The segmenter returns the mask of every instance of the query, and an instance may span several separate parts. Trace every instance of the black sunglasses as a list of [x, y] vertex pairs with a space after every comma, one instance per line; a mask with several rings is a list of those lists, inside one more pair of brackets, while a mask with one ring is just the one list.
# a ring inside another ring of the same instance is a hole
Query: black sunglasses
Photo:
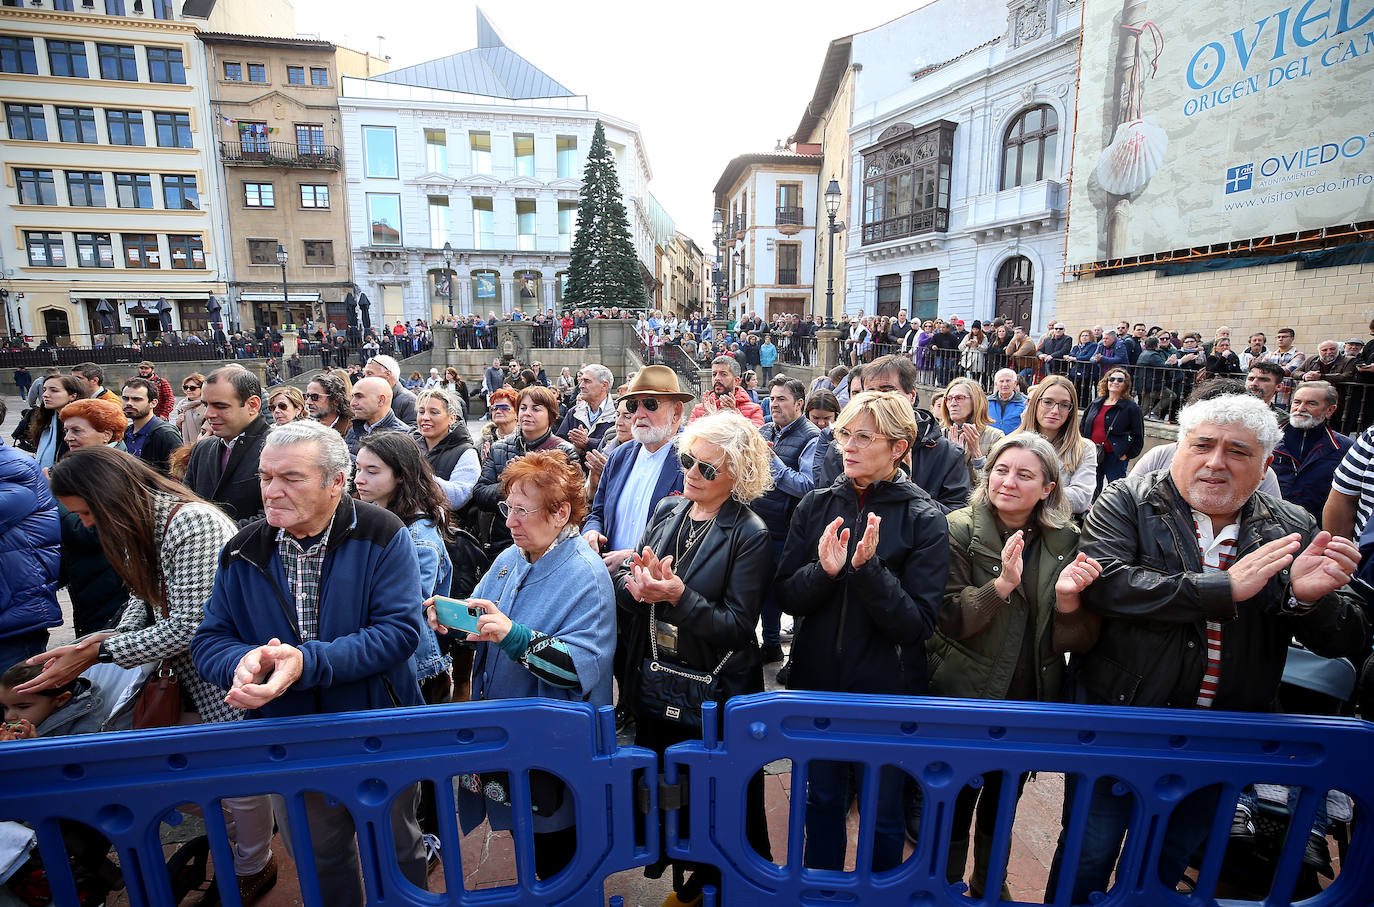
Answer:
[[627, 412], [632, 415], [636, 413], [641, 404], [648, 413], [656, 412], [660, 406], [660, 402], [657, 398], [651, 397], [647, 397], [643, 399], [635, 398], [628, 399], [625, 404]]
[[304, 395], [306, 399], [312, 402], [317, 402], [322, 399], [324, 399], [326, 395], [321, 393], [307, 393]]
[[1122, 376], [1110, 376], [1107, 380], [1108, 383], [1125, 383], [1126, 378]]
[[690, 453], [685, 451], [680, 453], [679, 457], [684, 473], [690, 472], [693, 467], [697, 467], [699, 473], [704, 480], [710, 482], [715, 480], [719, 472], [719, 467], [697, 458]]

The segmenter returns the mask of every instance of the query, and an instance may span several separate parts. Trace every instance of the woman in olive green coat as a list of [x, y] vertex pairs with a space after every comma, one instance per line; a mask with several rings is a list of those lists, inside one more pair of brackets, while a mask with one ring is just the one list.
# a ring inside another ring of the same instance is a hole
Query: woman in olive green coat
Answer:
[[[950, 570], [937, 630], [927, 643], [931, 695], [1002, 700], [1055, 701], [1060, 697], [1066, 653], [1087, 650], [1097, 639], [1098, 617], [1079, 607], [1079, 595], [1101, 572], [1095, 561], [1077, 553], [1078, 538], [1060, 483], [1059, 459], [1050, 443], [1034, 433], [1019, 433], [1000, 440], [987, 455], [982, 483], [975, 489], [970, 506], [948, 515], [950, 537]], [[967, 856], [970, 820], [976, 815], [970, 896], [982, 899], [1001, 785], [1001, 774], [985, 776], [982, 788], [965, 787], [956, 801], [947, 877], [951, 883], [962, 878]], [[1011, 899], [1004, 880], [1002, 899]], [[1018, 798], [1026, 777], [1018, 779]]]

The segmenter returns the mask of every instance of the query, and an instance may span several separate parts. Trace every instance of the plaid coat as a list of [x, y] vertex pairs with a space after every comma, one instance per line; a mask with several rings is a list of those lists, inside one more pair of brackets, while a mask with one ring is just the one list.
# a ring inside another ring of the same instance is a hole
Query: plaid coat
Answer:
[[142, 599], [131, 595], [116, 628], [116, 634], [107, 640], [106, 647], [118, 665], [128, 668], [168, 659], [204, 722], [239, 720], [245, 713], [224, 703], [225, 691], [201, 680], [188, 654], [191, 640], [202, 621], [204, 604], [211, 594], [222, 547], [236, 532], [235, 524], [217, 507], [207, 504], [184, 504], [168, 524], [168, 517], [177, 501], [169, 495], [154, 493], [155, 538], [160, 556], [161, 575], [166, 584], [169, 616], [166, 620]]

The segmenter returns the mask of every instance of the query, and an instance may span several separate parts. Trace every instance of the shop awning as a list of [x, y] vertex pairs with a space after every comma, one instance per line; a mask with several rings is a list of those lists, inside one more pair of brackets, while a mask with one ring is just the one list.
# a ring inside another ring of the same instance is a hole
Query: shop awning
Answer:
[[[254, 303], [265, 303], [282, 302], [284, 296], [279, 292], [242, 292], [239, 297], [240, 301]], [[317, 292], [288, 292], [287, 301], [291, 303], [313, 303], [319, 301], [321, 295]]]

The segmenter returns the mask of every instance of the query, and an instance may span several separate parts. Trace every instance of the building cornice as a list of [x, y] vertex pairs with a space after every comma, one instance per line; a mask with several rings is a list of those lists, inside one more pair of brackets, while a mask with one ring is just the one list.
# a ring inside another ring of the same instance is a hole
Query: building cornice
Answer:
[[177, 20], [132, 18], [93, 13], [82, 13], [40, 9], [28, 9], [20, 7], [5, 7], [0, 13], [0, 19], [11, 21], [54, 22], [77, 26], [85, 30], [105, 29], [118, 30], [122, 28], [134, 31], [158, 31], [181, 34], [189, 38], [195, 36], [199, 28], [193, 24]]

